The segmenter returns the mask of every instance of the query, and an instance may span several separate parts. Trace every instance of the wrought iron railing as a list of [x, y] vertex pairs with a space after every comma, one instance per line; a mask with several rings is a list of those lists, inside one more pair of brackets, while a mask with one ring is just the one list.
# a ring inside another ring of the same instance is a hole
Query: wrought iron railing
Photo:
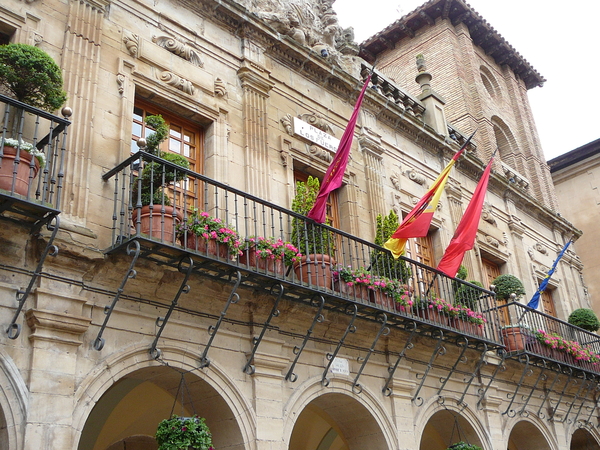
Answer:
[[538, 311], [516, 302], [512, 302], [498, 308], [500, 317], [505, 324], [501, 328], [501, 334], [504, 346], [509, 355], [527, 354], [560, 365], [595, 373], [600, 373], [600, 336]]
[[[389, 252], [381, 247], [329, 226], [317, 224], [304, 216], [183, 168], [143, 151], [138, 151], [102, 177], [114, 185], [114, 199], [112, 244], [107, 253], [121, 247], [133, 239], [178, 249], [271, 278], [307, 288], [415, 320], [427, 327], [441, 328], [488, 342], [499, 343], [497, 310], [493, 293], [480, 287], [450, 277], [418, 262], [405, 258], [394, 260]], [[253, 251], [253, 242], [261, 238], [271, 239], [272, 244], [267, 250], [277, 252], [282, 245], [288, 245], [286, 255], [281, 258], [262, 258]], [[206, 239], [191, 232], [194, 225], [204, 225], [213, 220], [221, 222], [216, 229], [204, 230], [208, 238], [216, 236], [218, 240]], [[325, 254], [325, 259], [314, 254]]]
[[[64, 175], [64, 162], [66, 149], [67, 129], [70, 123], [67, 119], [60, 117], [0, 94], [0, 103], [2, 107], [2, 131], [0, 135], [0, 198], [5, 203], [8, 198], [35, 203], [56, 210], [60, 210], [61, 194]], [[70, 109], [66, 108], [62, 111], [66, 115], [70, 115]]]

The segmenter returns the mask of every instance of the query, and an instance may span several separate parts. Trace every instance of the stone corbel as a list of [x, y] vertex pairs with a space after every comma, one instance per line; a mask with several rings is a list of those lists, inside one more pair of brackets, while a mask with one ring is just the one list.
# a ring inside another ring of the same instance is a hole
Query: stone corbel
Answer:
[[158, 77], [161, 81], [182, 91], [190, 95], [194, 95], [194, 87], [192, 83], [188, 80], [183, 78], [168, 71], [163, 71]]
[[226, 96], [227, 95], [227, 91], [225, 83], [219, 78], [217, 77], [215, 80], [214, 87], [215, 95], [222, 98]]
[[123, 30], [123, 41], [129, 53], [132, 57], [137, 58], [139, 54], [139, 44], [140, 46], [139, 36], [127, 30]]
[[391, 176], [390, 175], [390, 179], [395, 190], [400, 191], [401, 189], [401, 181], [400, 174], [397, 172], [393, 172]]
[[124, 86], [126, 78], [124, 74], [122, 73], [118, 73], [116, 79], [118, 86], [118, 91], [120, 95], [123, 95], [124, 91]]
[[293, 119], [291, 115], [290, 114], [286, 114], [285, 116], [280, 119], [280, 121], [284, 127], [285, 130], [288, 135], [292, 136], [294, 135], [293, 124]]
[[329, 163], [332, 161], [333, 157], [331, 152], [317, 145], [313, 144], [311, 145], [307, 145], [308, 153], [310, 155], [318, 158]]
[[494, 226], [498, 226], [496, 220], [493, 216], [493, 208], [491, 204], [487, 203], [486, 202], [483, 206], [482, 214], [481, 216], [484, 221]]
[[485, 238], [487, 243], [491, 245], [496, 248], [499, 248], [500, 242], [492, 236], [486, 235]]
[[425, 176], [417, 171], [413, 169], [408, 169], [405, 173], [408, 178], [412, 181], [420, 185], [424, 185], [427, 181]]
[[168, 36], [153, 36], [151, 40], [159, 46], [180, 57], [186, 60], [192, 64], [199, 67], [203, 67], [204, 64], [201, 59], [197, 51], [193, 49], [190, 45], [186, 44]]
[[534, 245], [535, 250], [545, 255], [547, 254], [547, 249], [542, 243], [538, 242]]
[[521, 219], [516, 216], [512, 215], [511, 214], [508, 224], [510, 231], [515, 234], [521, 236], [525, 233], [525, 228], [521, 221]]

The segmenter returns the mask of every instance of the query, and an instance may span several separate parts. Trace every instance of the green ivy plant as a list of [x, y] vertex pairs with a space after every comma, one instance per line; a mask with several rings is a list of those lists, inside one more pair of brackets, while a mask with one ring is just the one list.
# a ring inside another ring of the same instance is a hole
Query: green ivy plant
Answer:
[[586, 308], [580, 308], [573, 311], [568, 318], [568, 323], [576, 326], [588, 331], [592, 332], [596, 332], [600, 327], [600, 322], [594, 311], [590, 309]]
[[[460, 284], [458, 288], [455, 292], [455, 303], [463, 305], [474, 311], [478, 311], [478, 301], [480, 296], [482, 292], [468, 285]], [[471, 280], [467, 282], [472, 284], [484, 288], [483, 284], [478, 281]]]
[[[398, 279], [403, 283], [407, 283], [411, 275], [411, 271], [403, 259], [394, 259], [392, 255], [389, 251], [374, 251], [371, 256], [371, 269], [373, 273], [393, 279]], [[391, 236], [398, 227], [398, 215], [392, 209], [387, 216], [378, 213], [376, 220], [376, 234], [374, 242], [377, 245], [382, 246]]]
[[205, 422], [205, 419], [197, 416], [189, 417], [180, 417], [174, 414], [170, 419], [166, 419], [160, 422], [157, 428], [155, 437], [159, 446], [157, 450], [179, 450], [183, 449], [187, 450], [189, 448], [199, 450], [213, 450], [212, 443], [212, 436], [208, 427]]
[[0, 84], [16, 99], [35, 107], [49, 111], [53, 111], [59, 108], [66, 102], [67, 96], [63, 89], [63, 81], [61, 69], [49, 55], [41, 49], [27, 44], [12, 43], [0, 46]]
[[[302, 219], [294, 218], [292, 222], [292, 244], [298, 247], [302, 254], [324, 254], [333, 256], [335, 252], [334, 236], [333, 232], [308, 219]], [[302, 182], [298, 181], [296, 185], [296, 194], [292, 202], [292, 211], [306, 216], [312, 208], [316, 200], [320, 187], [320, 182], [318, 178], [309, 176], [306, 182]], [[326, 225], [330, 225], [330, 221], [326, 220]]]
[[449, 449], [447, 450], [482, 450], [482, 448], [478, 446], [466, 443], [464, 441], [460, 441], [460, 442], [453, 444], [447, 448]]
[[525, 290], [523, 284], [516, 276], [508, 274], [504, 274], [497, 277], [492, 283], [495, 287], [495, 292], [498, 299], [505, 300], [509, 300], [512, 293], [516, 295], [515, 301], [524, 295], [525, 295]]

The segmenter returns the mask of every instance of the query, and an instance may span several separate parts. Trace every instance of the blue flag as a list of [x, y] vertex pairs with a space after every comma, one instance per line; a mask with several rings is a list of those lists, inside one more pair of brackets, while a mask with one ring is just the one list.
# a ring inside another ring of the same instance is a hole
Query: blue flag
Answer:
[[573, 241], [569, 240], [565, 245], [545, 277], [540, 284], [537, 291], [527, 305], [529, 307], [534, 309], [538, 309], [540, 297], [546, 288], [548, 284], [550, 279], [554, 272], [558, 263], [571, 243]]

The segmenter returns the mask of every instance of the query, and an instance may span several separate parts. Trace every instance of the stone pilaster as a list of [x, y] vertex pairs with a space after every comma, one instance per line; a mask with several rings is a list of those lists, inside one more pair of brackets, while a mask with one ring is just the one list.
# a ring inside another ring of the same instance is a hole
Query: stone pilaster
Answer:
[[359, 143], [364, 155], [365, 167], [365, 176], [367, 184], [367, 193], [370, 205], [370, 210], [375, 214], [379, 213], [383, 214], [387, 214], [384, 198], [383, 181], [385, 174], [383, 166], [383, 156], [384, 150], [380, 142], [380, 138], [365, 128], [363, 128], [358, 138]]
[[268, 80], [268, 72], [256, 69], [254, 65], [250, 67], [243, 67], [237, 72], [243, 86], [243, 115], [245, 144], [245, 163], [247, 190], [248, 192], [261, 198], [270, 199], [270, 166], [268, 152], [268, 102], [269, 92], [274, 84]]

